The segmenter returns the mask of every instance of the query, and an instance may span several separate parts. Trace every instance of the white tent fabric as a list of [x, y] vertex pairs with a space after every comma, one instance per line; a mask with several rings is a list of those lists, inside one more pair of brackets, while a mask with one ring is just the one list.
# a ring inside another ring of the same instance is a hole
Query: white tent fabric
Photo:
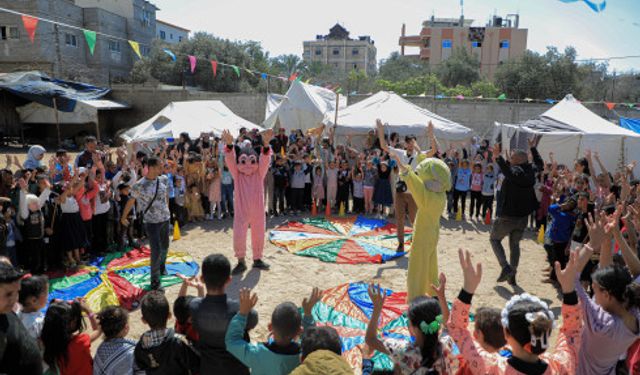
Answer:
[[[58, 112], [58, 120], [60, 124], [79, 124], [98, 123], [98, 111], [103, 110], [126, 109], [130, 107], [128, 105], [108, 100], [78, 100], [73, 112]], [[55, 109], [35, 102], [32, 102], [26, 105], [16, 108], [22, 124], [56, 124]]]
[[[336, 94], [330, 90], [317, 86], [309, 85], [298, 81], [294, 81], [287, 92], [284, 96], [269, 96], [267, 103], [267, 111], [265, 120], [262, 125], [266, 128], [284, 128], [288, 132], [291, 130], [300, 129], [304, 131], [316, 127], [321, 123], [327, 123], [334, 118], [336, 107]], [[340, 110], [346, 107], [346, 98], [339, 94], [338, 107]], [[279, 102], [276, 108], [273, 105]]]
[[434, 124], [434, 134], [442, 143], [469, 141], [473, 134], [472, 130], [464, 126], [442, 117], [412, 103], [392, 92], [381, 91], [364, 100], [354, 104], [339, 112], [335, 133], [338, 139], [351, 135], [353, 143], [360, 145], [365, 139], [369, 131], [376, 129], [376, 120], [380, 119], [386, 124], [385, 129], [388, 134], [396, 132], [402, 137], [409, 135], [417, 136], [419, 145], [425, 146], [427, 141], [427, 129], [429, 121]]
[[517, 125], [504, 124], [495, 122], [494, 138], [501, 134], [505, 148], [526, 148], [526, 139], [533, 134], [542, 135], [538, 148], [544, 158], [552, 151], [558, 163], [572, 166], [576, 159], [582, 157], [587, 149], [598, 153], [605, 167], [610, 171], [614, 171], [623, 163], [628, 163], [635, 160], [640, 162], [640, 135], [617, 125], [602, 118], [585, 107], [570, 94], [561, 101], [540, 116]]
[[216, 100], [205, 101], [194, 101], [172, 102], [159, 112], [148, 120], [132, 128], [120, 135], [125, 141], [156, 141], [161, 139], [172, 138], [177, 139], [180, 133], [187, 132], [191, 138], [197, 138], [203, 133], [211, 133], [218, 136], [225, 130], [229, 130], [234, 137], [238, 135], [241, 128], [253, 129], [259, 126], [236, 115], [220, 101]]

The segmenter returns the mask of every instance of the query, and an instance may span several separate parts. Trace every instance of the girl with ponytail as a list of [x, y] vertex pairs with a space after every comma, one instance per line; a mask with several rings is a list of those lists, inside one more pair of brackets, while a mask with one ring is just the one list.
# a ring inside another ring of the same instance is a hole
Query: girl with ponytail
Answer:
[[[440, 332], [445, 323], [439, 300], [431, 297], [421, 296], [414, 299], [409, 306], [407, 314], [409, 321], [409, 331], [415, 339], [415, 343], [409, 341], [387, 338], [381, 339], [377, 336], [378, 324], [386, 297], [386, 290], [372, 284], [369, 288], [369, 293], [373, 306], [373, 310], [366, 334], [366, 344], [372, 349], [389, 355], [394, 363], [396, 374], [409, 375], [452, 375], [456, 373], [459, 367], [458, 360], [453, 353], [453, 342], [449, 336], [440, 337]], [[437, 290], [445, 290], [441, 279], [441, 284]]]
[[505, 358], [496, 353], [489, 353], [476, 343], [468, 329], [470, 304], [474, 293], [480, 283], [482, 275], [482, 266], [478, 263], [474, 268], [469, 251], [459, 250], [459, 256], [464, 278], [463, 288], [453, 306], [450, 319], [447, 325], [448, 331], [460, 350], [470, 372], [475, 375], [485, 375], [522, 374], [531, 375], [576, 374], [577, 349], [582, 323], [574, 283], [581, 267], [591, 256], [591, 251], [573, 252], [565, 269], [561, 270], [558, 261], [554, 266], [563, 294], [562, 317], [563, 324], [558, 335], [556, 346], [553, 350], [549, 350], [549, 341], [555, 325], [554, 315], [545, 302], [536, 297], [526, 294], [514, 295], [502, 311], [502, 322], [505, 338], [513, 353], [512, 358]]

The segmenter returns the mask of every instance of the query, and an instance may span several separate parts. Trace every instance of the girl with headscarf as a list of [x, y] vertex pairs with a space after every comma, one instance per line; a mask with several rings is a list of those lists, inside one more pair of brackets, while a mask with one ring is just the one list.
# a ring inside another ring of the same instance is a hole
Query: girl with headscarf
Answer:
[[30, 169], [34, 170], [39, 167], [42, 167], [42, 160], [46, 151], [41, 145], [35, 145], [30, 147], [28, 151], [27, 158], [23, 165], [24, 169]]

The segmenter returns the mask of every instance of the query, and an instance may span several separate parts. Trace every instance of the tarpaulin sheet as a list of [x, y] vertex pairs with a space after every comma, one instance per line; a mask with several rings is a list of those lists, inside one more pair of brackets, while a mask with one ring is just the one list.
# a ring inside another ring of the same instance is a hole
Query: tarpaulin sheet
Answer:
[[60, 80], [51, 78], [43, 73], [35, 71], [20, 72], [0, 74], [0, 89], [5, 90], [24, 99], [44, 105], [53, 108], [55, 99], [57, 110], [65, 112], [73, 112], [78, 100], [92, 100], [101, 98], [110, 92], [110, 88], [98, 87], [83, 83]]
[[[276, 228], [270, 232], [270, 241], [296, 255], [314, 257], [326, 262], [349, 264], [368, 263], [382, 263], [406, 254], [397, 252], [398, 243], [396, 235], [397, 227], [383, 219], [373, 219], [360, 216], [358, 217], [336, 218], [307, 218], [300, 221], [292, 221]], [[405, 248], [408, 248], [411, 242], [411, 228], [406, 228], [405, 233]]]
[[640, 133], [640, 118], [627, 118], [621, 117], [620, 120], [620, 126], [629, 130], [633, 131], [637, 133]]

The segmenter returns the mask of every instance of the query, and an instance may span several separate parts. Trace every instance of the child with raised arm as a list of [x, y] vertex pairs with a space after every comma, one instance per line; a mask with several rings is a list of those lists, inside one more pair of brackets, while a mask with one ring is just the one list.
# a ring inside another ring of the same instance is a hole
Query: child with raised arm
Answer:
[[482, 278], [482, 267], [479, 262], [474, 268], [468, 251], [459, 250], [459, 257], [464, 279], [463, 287], [453, 305], [448, 326], [449, 333], [456, 343], [472, 374], [478, 375], [527, 374], [549, 375], [554, 374], [575, 374], [582, 323], [574, 283], [579, 271], [592, 254], [589, 248], [579, 252], [573, 252], [565, 269], [561, 270], [558, 262], [555, 263], [557, 277], [563, 291], [562, 324], [554, 351], [547, 353], [554, 323], [554, 315], [547, 305], [538, 298], [525, 293], [513, 296], [502, 311], [502, 323], [506, 340], [513, 351], [512, 358], [506, 358], [486, 350], [474, 340], [468, 329], [470, 302]]
[[312, 315], [312, 309], [322, 296], [318, 288], [314, 288], [310, 296], [302, 301], [304, 316], [301, 316], [297, 306], [291, 302], [285, 302], [278, 305], [273, 311], [269, 328], [273, 341], [262, 343], [251, 343], [244, 340], [244, 335], [248, 315], [257, 302], [257, 294], [251, 294], [249, 289], [240, 290], [240, 307], [238, 312], [231, 321], [227, 330], [225, 341], [227, 350], [244, 364], [251, 369], [251, 374], [284, 375], [288, 374], [300, 364], [300, 352], [299, 335], [307, 328], [315, 325]]

